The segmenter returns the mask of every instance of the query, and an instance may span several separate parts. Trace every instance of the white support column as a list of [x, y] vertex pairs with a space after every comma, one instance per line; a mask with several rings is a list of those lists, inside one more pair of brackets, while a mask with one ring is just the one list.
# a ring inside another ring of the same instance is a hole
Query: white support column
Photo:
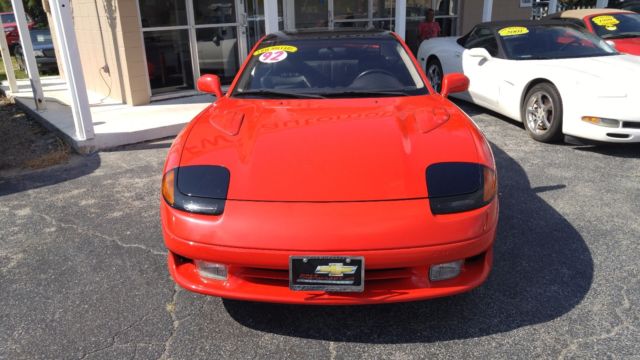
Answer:
[[[9, 84], [11, 93], [16, 93], [18, 90], [16, 79], [11, 57], [6, 38], [6, 36], [0, 36], [0, 49], [4, 66], [5, 71]], [[0, 18], [0, 28], [4, 28], [1, 17]]]
[[557, 12], [558, 10], [558, 0], [550, 0], [548, 6], [548, 14], [552, 14]]
[[265, 29], [265, 33], [268, 34], [273, 33], [278, 31], [278, 7], [277, 0], [264, 0]]
[[406, 38], [406, 0], [396, 0], [395, 29], [395, 33], [399, 35], [403, 40]]
[[296, 26], [295, 19], [295, 5], [294, 0], [284, 0], [283, 2], [284, 10], [283, 8], [284, 24], [284, 30], [295, 30]]
[[483, 22], [487, 22], [491, 21], [492, 18], [493, 0], [484, 0], [483, 6], [482, 21]]
[[597, 0], [596, 7], [599, 8], [606, 8], [608, 6], [609, 0]]
[[327, 25], [329, 30], [333, 30], [335, 25], [334, 4], [334, 0], [327, 0], [328, 2], [327, 6], [328, 6]]
[[42, 110], [46, 109], [45, 101], [36, 61], [34, 54], [33, 47], [22, 0], [11, 0], [15, 18], [18, 29], [23, 52], [24, 61], [26, 66], [30, 81], [34, 97], [35, 104], [37, 110]]
[[60, 52], [72, 101], [71, 107], [76, 131], [76, 138], [79, 140], [86, 140], [94, 137], [94, 132], [86, 87], [78, 49], [77, 45], [77, 41], [73, 26], [72, 12], [70, 0], [49, 0], [52, 16], [55, 20], [55, 30], [61, 46]]

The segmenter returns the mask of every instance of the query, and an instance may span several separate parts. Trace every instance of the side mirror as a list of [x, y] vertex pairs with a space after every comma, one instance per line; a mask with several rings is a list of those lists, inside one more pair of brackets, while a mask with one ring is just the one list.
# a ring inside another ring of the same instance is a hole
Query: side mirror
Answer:
[[197, 81], [197, 89], [202, 92], [212, 94], [219, 98], [224, 96], [221, 87], [220, 78], [216, 75], [210, 74], [206, 74], [199, 77]]
[[469, 50], [468, 51], [468, 55], [472, 57], [475, 57], [484, 59], [488, 60], [492, 58], [492, 57], [488, 51], [484, 48], [473, 48]]
[[444, 76], [442, 81], [442, 85], [441, 96], [446, 97], [452, 93], [457, 93], [467, 91], [469, 87], [469, 78], [461, 73], [452, 73]]

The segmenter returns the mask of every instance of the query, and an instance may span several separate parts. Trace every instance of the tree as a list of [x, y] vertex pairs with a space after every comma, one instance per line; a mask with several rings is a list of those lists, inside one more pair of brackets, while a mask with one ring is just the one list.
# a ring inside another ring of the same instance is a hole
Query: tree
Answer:
[[[25, 12], [39, 25], [46, 26], [48, 25], [47, 17], [42, 4], [42, 0], [22, 0], [25, 8]], [[13, 11], [12, 9], [11, 0], [0, 0], [0, 11], [5, 12], [9, 12]]]

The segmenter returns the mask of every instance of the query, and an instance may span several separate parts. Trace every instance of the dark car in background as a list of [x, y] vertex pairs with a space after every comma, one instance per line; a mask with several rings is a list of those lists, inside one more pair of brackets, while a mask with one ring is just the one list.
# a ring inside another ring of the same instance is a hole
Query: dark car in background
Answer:
[[[16, 22], [15, 15], [11, 12], [4, 12], [0, 13], [0, 17], [2, 21], [3, 27], [4, 32], [7, 39], [8, 46], [12, 54], [13, 54], [16, 46], [19, 45], [19, 35], [18, 28]], [[27, 14], [26, 16], [27, 18], [28, 28], [31, 29], [34, 27], [35, 23]]]
[[[46, 29], [36, 29], [30, 31], [34, 52], [39, 71], [45, 73], [58, 73], [58, 67], [50, 30]], [[15, 55], [18, 66], [22, 71], [26, 68], [22, 46], [19, 43], [15, 48]]]

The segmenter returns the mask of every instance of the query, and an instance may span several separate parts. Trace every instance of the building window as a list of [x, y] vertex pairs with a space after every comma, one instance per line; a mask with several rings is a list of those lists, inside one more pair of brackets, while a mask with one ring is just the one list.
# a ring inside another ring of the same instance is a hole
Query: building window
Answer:
[[185, 0], [139, 0], [140, 13], [141, 17], [141, 23], [143, 28], [182, 26], [187, 25], [187, 13]]
[[428, 9], [434, 10], [435, 20], [439, 25], [440, 29], [440, 36], [454, 36], [458, 35], [459, 8], [460, 7], [459, 0], [409, 0], [407, 3], [407, 13], [406, 34], [405, 38], [408, 45], [415, 53], [419, 46], [418, 28], [420, 23], [425, 21], [426, 14]]
[[235, 26], [226, 26], [222, 27], [218, 27], [200, 28], [196, 29], [197, 48], [199, 65], [200, 74], [213, 74], [218, 75], [223, 83], [230, 83], [239, 68], [238, 47], [238, 38]]
[[179, 90], [194, 89], [194, 78], [192, 62], [187, 10], [185, 0], [139, 0], [139, 5], [150, 87], [152, 94], [157, 94]]
[[[264, 35], [264, 0], [138, 0], [146, 56], [150, 87], [152, 96], [169, 92], [194, 89], [195, 79], [203, 74], [214, 74], [219, 76], [223, 83], [231, 83], [241, 63], [255, 42]], [[283, 9], [282, 0], [278, 8]]]

